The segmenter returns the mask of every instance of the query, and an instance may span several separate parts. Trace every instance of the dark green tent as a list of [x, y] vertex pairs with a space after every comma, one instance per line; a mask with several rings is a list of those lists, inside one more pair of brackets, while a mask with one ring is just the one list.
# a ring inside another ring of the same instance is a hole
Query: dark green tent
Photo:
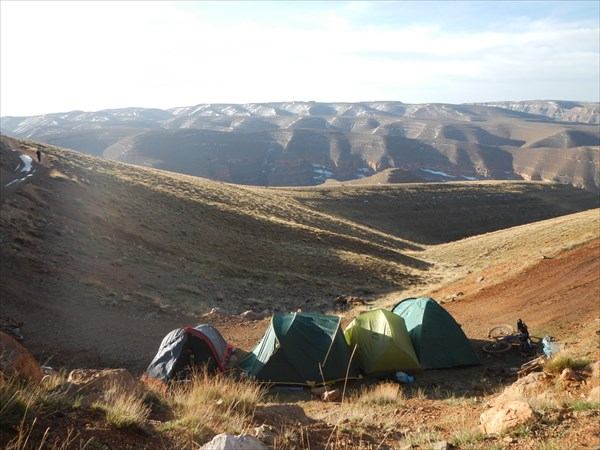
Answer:
[[478, 357], [460, 326], [448, 312], [432, 298], [409, 298], [401, 301], [393, 307], [392, 312], [403, 318], [412, 341], [413, 346], [423, 369], [433, 369], [477, 365], [481, 364]]
[[275, 313], [264, 336], [254, 349], [239, 363], [238, 367], [254, 379], [277, 384], [290, 384], [311, 385], [343, 380], [348, 372], [348, 378], [356, 378], [358, 374], [354, 364], [351, 360], [351, 351], [340, 328], [340, 318], [336, 316], [304, 313]]

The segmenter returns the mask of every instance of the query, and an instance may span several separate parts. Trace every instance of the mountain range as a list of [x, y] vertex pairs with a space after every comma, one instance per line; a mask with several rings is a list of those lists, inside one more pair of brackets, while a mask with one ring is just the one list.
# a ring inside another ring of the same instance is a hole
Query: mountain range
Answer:
[[29, 139], [75, 150], [108, 159], [231, 183], [261, 186], [307, 186], [338, 183], [367, 184], [480, 180], [526, 180], [559, 182], [600, 193], [600, 104], [566, 101], [497, 102], [473, 104], [407, 104], [395, 101], [352, 103], [292, 102], [237, 104], [205, 104], [167, 109], [143, 108], [112, 109], [93, 112], [74, 111], [26, 117], [1, 117], [2, 133], [10, 136]]

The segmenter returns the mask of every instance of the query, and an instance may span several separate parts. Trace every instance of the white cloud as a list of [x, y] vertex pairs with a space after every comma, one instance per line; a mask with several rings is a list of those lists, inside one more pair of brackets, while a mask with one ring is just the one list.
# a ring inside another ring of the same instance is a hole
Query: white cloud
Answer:
[[[463, 102], [497, 100], [500, 94], [514, 99], [541, 98], [567, 98], [575, 100], [598, 100], [599, 54], [597, 20], [561, 21], [555, 18], [531, 18], [521, 15], [496, 20], [494, 25], [454, 29], [433, 13], [429, 22], [403, 20], [412, 2], [354, 2], [260, 3], [253, 16], [252, 3], [220, 2], [2, 2], [1, 7], [1, 115], [31, 114], [78, 109], [92, 110], [124, 106], [171, 107], [200, 103], [293, 100], [350, 101], [383, 99], [416, 102]], [[284, 6], [294, 12], [287, 21]], [[310, 8], [304, 16], [297, 13], [303, 8]]]

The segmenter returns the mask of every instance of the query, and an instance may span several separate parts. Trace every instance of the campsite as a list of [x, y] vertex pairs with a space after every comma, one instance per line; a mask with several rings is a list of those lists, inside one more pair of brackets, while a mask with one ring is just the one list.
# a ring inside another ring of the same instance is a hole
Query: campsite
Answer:
[[[561, 185], [521, 182], [306, 189], [264, 189], [226, 185], [111, 162], [44, 145], [44, 158], [26, 184], [6, 186], [18, 161], [12, 149], [34, 157], [37, 144], [2, 137], [2, 244], [2, 301], [3, 323], [24, 322], [18, 328], [24, 345], [42, 365], [56, 369], [52, 384], [37, 394], [43, 403], [30, 402], [36, 417], [0, 429], [0, 444], [19, 448], [101, 448], [199, 448], [221, 433], [251, 434], [275, 449], [320, 448], [432, 448], [446, 444], [446, 448], [594, 448], [600, 446], [598, 405], [590, 395], [599, 384], [599, 247], [597, 196]], [[159, 387], [142, 397], [148, 416], [123, 426], [106, 419], [114, 389], [93, 384], [103, 376], [119, 376], [134, 394], [149, 366], [160, 367], [154, 375], [171, 374], [165, 355], [176, 350], [194, 359], [224, 354], [251, 375], [250, 379], [222, 377], [223, 362], [216, 359], [208, 374], [198, 373], [166, 393]], [[567, 350], [576, 379], [561, 379], [562, 370], [548, 365], [523, 378], [516, 372], [527, 360], [515, 349], [496, 357], [480, 351], [493, 325], [515, 323], [525, 319], [533, 336], [553, 336], [561, 349]], [[532, 406], [536, 419], [500, 433], [482, 432], [481, 416], [509, 392]], [[438, 225], [413, 207], [434, 195], [458, 208], [457, 201], [471, 202], [472, 218], [451, 229], [455, 216]], [[329, 403], [311, 392], [323, 379], [341, 395]], [[361, 322], [359, 335], [378, 342], [377, 351], [348, 345]], [[505, 201], [497, 214], [489, 204], [474, 205], [477, 194]], [[396, 212], [380, 208], [396, 196], [407, 206]], [[357, 204], [370, 209], [364, 222], [352, 208]], [[411, 376], [412, 383], [393, 379], [397, 371]], [[519, 217], [504, 217], [509, 206], [523, 212]], [[384, 330], [402, 328], [400, 339]], [[411, 361], [396, 365], [398, 352]], [[440, 338], [452, 351], [440, 351]], [[436, 335], [442, 329], [454, 333]]]

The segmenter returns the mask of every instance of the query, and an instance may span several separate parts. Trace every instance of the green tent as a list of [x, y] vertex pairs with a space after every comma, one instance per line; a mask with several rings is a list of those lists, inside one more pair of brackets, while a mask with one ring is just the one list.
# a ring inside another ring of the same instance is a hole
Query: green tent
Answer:
[[419, 362], [414, 350], [403, 319], [387, 310], [377, 309], [359, 315], [347, 326], [344, 332], [345, 338], [351, 348], [357, 347], [356, 355], [359, 367], [367, 375], [381, 375], [403, 370], [411, 370], [420, 368]]
[[411, 338], [415, 351], [418, 356], [422, 368], [427, 369], [445, 368], [476, 365], [481, 364], [478, 357], [460, 326], [448, 312], [432, 298], [408, 298], [400, 302], [393, 307], [392, 312], [403, 318]]
[[343, 380], [348, 373], [348, 378], [356, 378], [358, 374], [354, 364], [351, 360], [351, 351], [345, 340], [340, 327], [340, 317], [327, 315], [304, 313], [275, 313], [265, 334], [257, 346], [237, 365], [253, 379], [278, 384], [290, 384], [311, 385]]

